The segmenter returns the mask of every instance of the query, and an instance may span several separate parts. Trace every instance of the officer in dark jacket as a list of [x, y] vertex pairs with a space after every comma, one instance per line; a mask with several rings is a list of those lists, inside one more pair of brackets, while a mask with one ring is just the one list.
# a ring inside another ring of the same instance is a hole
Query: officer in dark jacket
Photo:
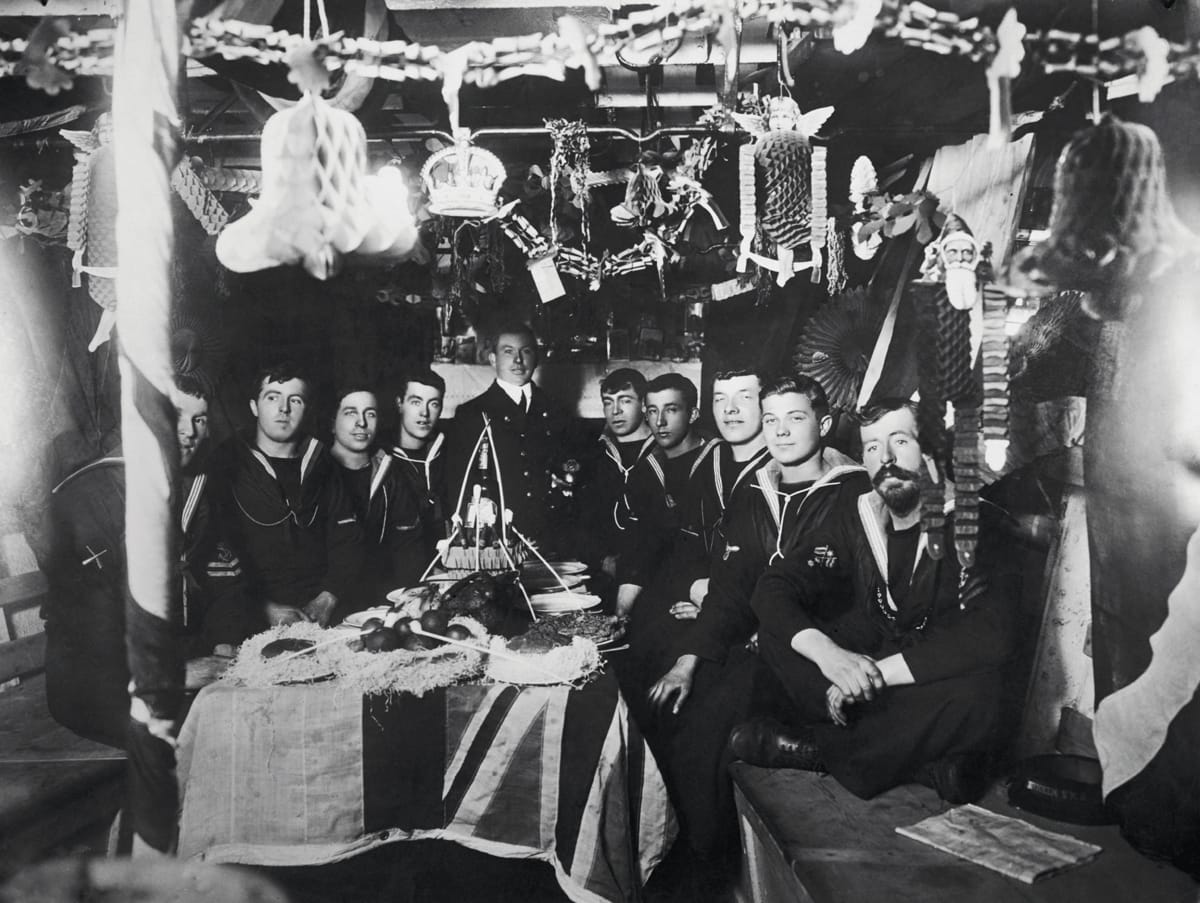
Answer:
[[961, 565], [950, 542], [940, 560], [932, 557], [920, 517], [920, 471], [929, 465], [919, 446], [914, 405], [900, 399], [875, 403], [860, 414], [864, 461], [875, 489], [859, 498], [857, 509], [827, 524], [765, 572], [751, 602], [759, 619], [761, 652], [780, 680], [791, 704], [790, 731], [765, 721], [750, 722], [734, 731], [730, 742], [736, 755], [755, 764], [827, 770], [854, 794], [868, 798], [911, 779], [931, 783], [949, 803], [972, 802], [986, 790], [988, 758], [995, 748], [1001, 711], [1001, 669], [1014, 647], [1014, 609], [1018, 575], [994, 542], [995, 532], [982, 520], [976, 564]]
[[503, 506], [512, 511], [514, 527], [545, 551], [572, 551], [557, 548], [558, 531], [550, 510], [551, 477], [576, 448], [575, 429], [567, 412], [557, 405], [531, 380], [538, 363], [538, 346], [532, 330], [522, 323], [499, 328], [488, 356], [497, 380], [482, 394], [458, 406], [453, 421], [448, 467], [452, 497], [457, 500], [465, 477], [474, 463], [472, 452], [485, 425], [491, 424], [491, 455], [497, 466]]

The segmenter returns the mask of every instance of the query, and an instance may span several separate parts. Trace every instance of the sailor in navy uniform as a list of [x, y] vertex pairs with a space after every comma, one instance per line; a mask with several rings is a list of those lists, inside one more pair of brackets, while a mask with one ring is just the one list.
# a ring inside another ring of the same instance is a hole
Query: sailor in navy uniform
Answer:
[[646, 381], [639, 371], [629, 368], [621, 368], [606, 375], [601, 381], [600, 390], [606, 426], [599, 439], [583, 492], [581, 527], [587, 534], [579, 553], [597, 570], [601, 570], [611, 578], [615, 576], [622, 535], [630, 525], [629, 478], [635, 467], [657, 446], [643, 411]]

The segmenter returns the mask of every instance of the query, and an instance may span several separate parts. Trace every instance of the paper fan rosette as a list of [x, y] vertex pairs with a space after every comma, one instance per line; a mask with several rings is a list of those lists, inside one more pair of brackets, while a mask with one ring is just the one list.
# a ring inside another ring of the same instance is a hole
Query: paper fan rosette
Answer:
[[825, 390], [831, 407], [843, 411], [854, 411], [879, 329], [881, 317], [872, 307], [866, 288], [857, 288], [834, 297], [810, 320], [797, 344], [793, 359], [796, 371], [819, 381]]
[[223, 372], [229, 348], [214, 332], [213, 326], [194, 314], [176, 313], [171, 319], [171, 353], [175, 371], [178, 375], [197, 379], [211, 395], [215, 387]]

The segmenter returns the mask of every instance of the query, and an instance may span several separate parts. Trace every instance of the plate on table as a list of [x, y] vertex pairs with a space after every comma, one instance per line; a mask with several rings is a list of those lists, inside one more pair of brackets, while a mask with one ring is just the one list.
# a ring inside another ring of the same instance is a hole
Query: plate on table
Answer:
[[522, 576], [521, 581], [526, 590], [534, 593], [561, 592], [564, 586], [569, 589], [574, 589], [583, 585], [586, 581], [586, 575], [561, 575], [561, 579], [552, 575], [540, 574], [532, 576]]
[[597, 595], [582, 593], [561, 591], [556, 593], [548, 593], [538, 594], [531, 597], [530, 603], [534, 611], [539, 614], [558, 614], [594, 608], [600, 605], [602, 599]]
[[357, 612], [352, 613], [346, 616], [341, 623], [341, 626], [356, 628], [361, 628], [365, 621], [371, 618], [379, 618], [381, 621], [391, 611], [390, 606], [376, 606]]
[[[551, 568], [561, 576], [587, 574], [587, 565], [578, 561], [553, 561], [548, 563]], [[525, 562], [521, 568], [522, 576], [535, 577], [545, 576], [553, 578], [553, 576], [544, 564], [539, 561]]]

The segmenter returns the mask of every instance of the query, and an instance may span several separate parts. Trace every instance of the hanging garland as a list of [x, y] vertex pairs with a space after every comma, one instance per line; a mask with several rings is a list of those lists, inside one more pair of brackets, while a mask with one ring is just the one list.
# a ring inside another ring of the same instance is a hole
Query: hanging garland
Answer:
[[[524, 74], [563, 79], [567, 68], [583, 68], [590, 88], [600, 88], [600, 66], [617, 66], [619, 53], [642, 53], [672, 46], [689, 35], [716, 35], [725, 43], [730, 37], [729, 22], [764, 17], [773, 25], [829, 31], [837, 50], [853, 53], [873, 34], [942, 55], [953, 55], [988, 64], [987, 76], [995, 91], [1016, 76], [1022, 64], [1045, 74], [1069, 72], [1100, 82], [1135, 76], [1140, 100], [1148, 103], [1166, 83], [1200, 73], [1200, 45], [1169, 43], [1147, 25], [1124, 36], [1109, 37], [1054, 29], [1028, 31], [1009, 15], [997, 30], [950, 11], [940, 11], [916, 0], [733, 0], [724, 4], [703, 0], [676, 0], [632, 13], [592, 31], [574, 17], [561, 17], [557, 34], [508, 37], [468, 44], [449, 52], [403, 40], [382, 41], [331, 34], [313, 41], [322, 66], [349, 74], [395, 81], [415, 80], [442, 81], [449, 72], [464, 83], [487, 87]], [[65, 35], [48, 29], [30, 38], [0, 41], [0, 76], [25, 75], [33, 86], [56, 92], [62, 86], [61, 72], [69, 76], [110, 75], [114, 31], [110, 28]], [[194, 59], [212, 55], [280, 65], [304, 38], [278, 29], [213, 18], [198, 18], [190, 24], [183, 52]]]
[[590, 243], [588, 178], [590, 167], [590, 142], [586, 124], [581, 121], [570, 121], [563, 119], [545, 120], [545, 125], [551, 136], [553, 145], [550, 163], [551, 167], [550, 178], [551, 208], [550, 223], [552, 244], [559, 245], [558, 219], [559, 191], [565, 181], [571, 193], [569, 203], [580, 210], [584, 247]]

